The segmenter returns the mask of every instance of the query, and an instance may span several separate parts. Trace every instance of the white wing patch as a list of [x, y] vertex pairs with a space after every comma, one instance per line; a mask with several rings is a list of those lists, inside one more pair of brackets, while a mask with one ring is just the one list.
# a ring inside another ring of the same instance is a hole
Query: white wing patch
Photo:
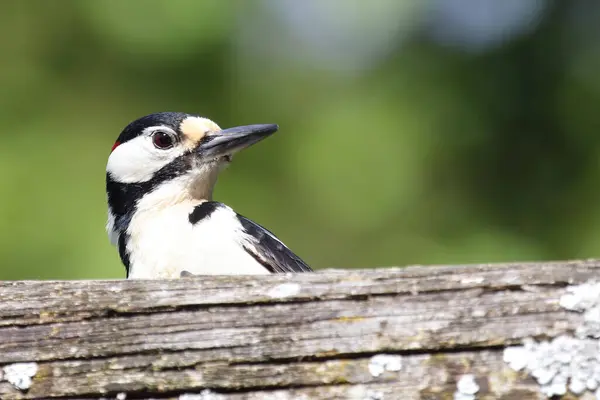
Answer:
[[239, 215], [237, 217], [246, 233], [245, 238], [245, 249], [268, 270], [273, 273], [302, 272], [308, 272], [312, 270], [302, 259], [295, 254], [280, 240], [272, 233], [265, 228], [243, 216]]

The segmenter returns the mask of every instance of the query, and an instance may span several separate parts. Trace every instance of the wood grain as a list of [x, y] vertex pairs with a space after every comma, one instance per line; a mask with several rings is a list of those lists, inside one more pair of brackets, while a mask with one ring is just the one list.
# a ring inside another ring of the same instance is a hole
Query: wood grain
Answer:
[[[226, 276], [154, 281], [21, 281], [0, 283], [0, 365], [36, 361], [39, 367], [29, 391], [20, 391], [5, 381], [0, 381], [0, 399], [63, 398], [112, 398], [125, 392], [128, 399], [150, 398], [159, 399], [203, 392], [206, 399], [451, 399], [461, 374], [474, 374], [479, 386], [478, 399], [543, 399], [536, 381], [512, 370], [502, 361], [503, 348], [527, 338], [553, 337], [572, 332], [582, 319], [581, 315], [561, 308], [558, 302], [566, 286], [600, 278], [599, 260], [563, 262], [413, 267], [368, 270], [328, 271], [310, 274], [239, 277]], [[400, 355], [403, 368], [375, 376], [368, 367], [376, 354]]]

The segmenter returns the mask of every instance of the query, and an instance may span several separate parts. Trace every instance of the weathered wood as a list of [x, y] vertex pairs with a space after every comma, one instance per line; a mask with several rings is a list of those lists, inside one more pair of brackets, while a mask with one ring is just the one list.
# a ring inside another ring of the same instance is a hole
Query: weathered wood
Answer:
[[[125, 392], [128, 398], [177, 398], [183, 394], [203, 393], [205, 399], [452, 399], [459, 377], [472, 373], [478, 385], [477, 399], [543, 399], [537, 383], [524, 372], [513, 371], [503, 360], [503, 349], [526, 338], [550, 338], [572, 333], [582, 322], [581, 314], [564, 309], [559, 303], [566, 286], [600, 279], [600, 261], [588, 261], [398, 268], [361, 271], [333, 271], [310, 274], [245, 277], [212, 277], [163, 281], [21, 281], [0, 283], [0, 366], [20, 362], [37, 362], [38, 368], [29, 390], [19, 390], [5, 380], [0, 382], [0, 399], [64, 397], [69, 398], [112, 397]], [[373, 371], [374, 356], [381, 354], [401, 356], [401, 370]]]

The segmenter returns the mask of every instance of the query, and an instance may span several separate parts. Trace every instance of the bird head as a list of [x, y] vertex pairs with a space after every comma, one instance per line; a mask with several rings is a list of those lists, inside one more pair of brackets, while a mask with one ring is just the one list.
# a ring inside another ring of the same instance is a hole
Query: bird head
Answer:
[[196, 115], [174, 112], [164, 112], [147, 115], [132, 122], [124, 128], [114, 144], [107, 162], [106, 186], [109, 211], [108, 229], [114, 231], [125, 229], [133, 213], [140, 207], [153, 208], [168, 206], [189, 199], [203, 199], [210, 200], [219, 171], [230, 162], [235, 153], [263, 139], [277, 131], [279, 126], [272, 124], [241, 126], [222, 130], [214, 121]]

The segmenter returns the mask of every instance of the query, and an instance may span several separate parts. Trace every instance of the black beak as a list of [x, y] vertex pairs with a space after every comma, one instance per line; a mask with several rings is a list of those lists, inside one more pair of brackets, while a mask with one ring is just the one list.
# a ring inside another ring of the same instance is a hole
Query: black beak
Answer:
[[278, 130], [278, 125], [274, 124], [261, 124], [259, 125], [252, 125], [236, 127], [210, 133], [203, 138], [197, 149], [198, 153], [204, 158], [217, 158], [229, 155], [248, 147], [271, 135]]

